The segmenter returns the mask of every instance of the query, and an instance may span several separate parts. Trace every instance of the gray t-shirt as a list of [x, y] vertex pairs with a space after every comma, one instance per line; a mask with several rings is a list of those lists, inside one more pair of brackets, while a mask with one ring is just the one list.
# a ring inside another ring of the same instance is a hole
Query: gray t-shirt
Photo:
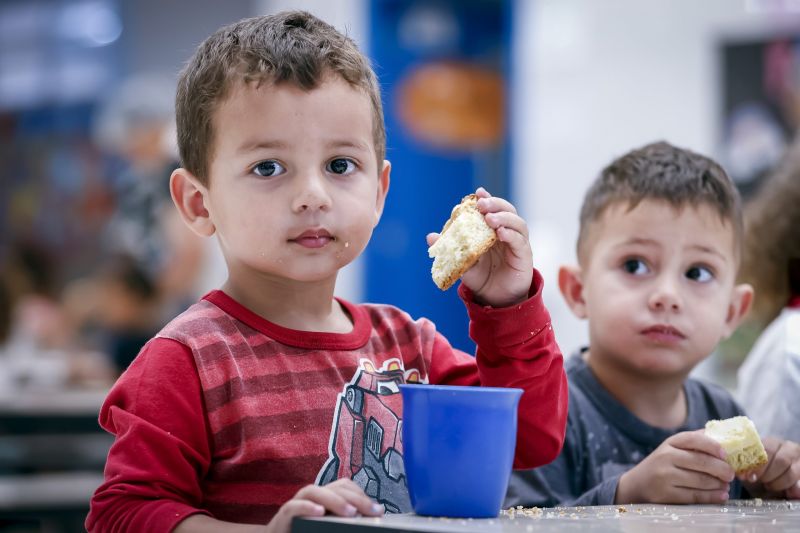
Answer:
[[[691, 378], [686, 380], [684, 386], [688, 407], [687, 419], [682, 426], [670, 430], [654, 427], [642, 421], [620, 404], [598, 381], [578, 352], [566, 360], [565, 367], [569, 384], [569, 408], [565, 442], [560, 455], [550, 464], [535, 469], [513, 471], [505, 503], [506, 507], [521, 505], [529, 507], [613, 505], [618, 481], [622, 474], [637, 464], [657, 448], [667, 438], [677, 433], [699, 429], [710, 419], [722, 419], [744, 414], [731, 395], [721, 387]], [[736, 479], [731, 483], [730, 498], [743, 498], [741, 483]]]

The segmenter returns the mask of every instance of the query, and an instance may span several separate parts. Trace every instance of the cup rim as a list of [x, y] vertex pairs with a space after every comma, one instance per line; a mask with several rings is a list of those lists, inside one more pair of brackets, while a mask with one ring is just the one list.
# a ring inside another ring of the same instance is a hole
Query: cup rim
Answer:
[[504, 387], [473, 386], [451, 385], [421, 384], [423, 383], [404, 383], [398, 385], [400, 389], [417, 390], [425, 389], [429, 391], [433, 390], [437, 390], [445, 392], [471, 392], [491, 394], [514, 392], [524, 393], [524, 390], [520, 388]]

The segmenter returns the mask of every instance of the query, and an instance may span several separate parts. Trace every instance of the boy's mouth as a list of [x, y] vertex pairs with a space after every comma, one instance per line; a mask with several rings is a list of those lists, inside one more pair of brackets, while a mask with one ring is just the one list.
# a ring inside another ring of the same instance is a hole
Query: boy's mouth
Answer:
[[289, 240], [307, 248], [321, 248], [336, 239], [327, 230], [323, 229], [316, 229], [312, 230], [307, 230]]
[[652, 341], [659, 343], [668, 344], [676, 343], [685, 339], [685, 335], [680, 330], [668, 325], [654, 325], [642, 330], [642, 334]]

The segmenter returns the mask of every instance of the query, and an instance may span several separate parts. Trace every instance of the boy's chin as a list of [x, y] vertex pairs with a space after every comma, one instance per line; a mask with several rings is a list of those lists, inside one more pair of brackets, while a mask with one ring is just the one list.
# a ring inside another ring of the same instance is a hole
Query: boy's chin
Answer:
[[329, 268], [294, 269], [294, 271], [284, 273], [285, 278], [294, 282], [301, 283], [325, 283], [335, 281], [342, 267], [333, 267]]
[[618, 353], [609, 356], [615, 360], [617, 365], [627, 367], [629, 371], [644, 378], [653, 379], [682, 378], [689, 374], [700, 361], [686, 359], [683, 354], [671, 353], [667, 350], [645, 353], [640, 349], [633, 353]]
[[644, 377], [654, 379], [683, 379], [690, 373], [697, 364], [696, 362], [691, 362], [683, 360], [662, 360], [658, 361], [636, 361], [633, 365], [638, 374]]

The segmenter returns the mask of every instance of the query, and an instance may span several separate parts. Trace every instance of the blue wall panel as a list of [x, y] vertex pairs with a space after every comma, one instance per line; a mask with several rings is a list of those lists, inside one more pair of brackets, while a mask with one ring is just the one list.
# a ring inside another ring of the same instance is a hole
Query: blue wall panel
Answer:
[[387, 131], [387, 157], [393, 165], [391, 186], [384, 214], [366, 254], [366, 301], [395, 304], [415, 317], [425, 316], [431, 319], [455, 347], [473, 353], [474, 345], [468, 336], [468, 323], [465, 310], [454, 288], [444, 293], [435, 286], [430, 277], [431, 260], [427, 256], [426, 233], [439, 230], [460, 198], [482, 185], [495, 195], [509, 198], [508, 153], [507, 135], [503, 135], [498, 143], [484, 148], [442, 148], [413, 135], [401, 119], [399, 111], [399, 91], [410, 75], [425, 65], [453, 61], [494, 72], [501, 80], [508, 79], [511, 2], [484, 0], [450, 0], [434, 1], [381, 0], [370, 3], [370, 54], [382, 87]]

